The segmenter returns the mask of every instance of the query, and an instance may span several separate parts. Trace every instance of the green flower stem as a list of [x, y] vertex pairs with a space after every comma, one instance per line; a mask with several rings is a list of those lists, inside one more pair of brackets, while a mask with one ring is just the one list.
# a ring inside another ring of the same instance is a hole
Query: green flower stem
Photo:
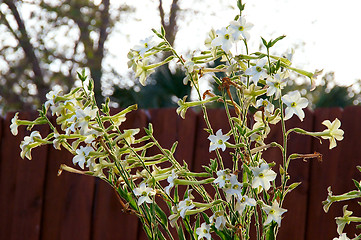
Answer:
[[198, 185], [211, 183], [216, 179], [212, 178], [209, 178], [207, 179], [196, 181], [180, 179], [174, 179], [174, 183], [178, 185]]

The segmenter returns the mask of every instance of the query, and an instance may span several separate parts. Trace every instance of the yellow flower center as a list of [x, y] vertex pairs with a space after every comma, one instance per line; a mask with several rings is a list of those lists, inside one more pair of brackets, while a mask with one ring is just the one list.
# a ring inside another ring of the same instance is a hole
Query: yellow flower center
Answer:
[[263, 99], [262, 104], [264, 107], [268, 106], [268, 101], [264, 100]]
[[263, 172], [262, 174], [261, 172], [258, 176], [259, 178], [263, 178], [264, 176]]
[[269, 213], [270, 214], [275, 214], [275, 210], [273, 209], [271, 209]]
[[226, 40], [229, 40], [230, 36], [229, 34], [225, 34], [224, 37]]
[[257, 72], [261, 72], [262, 70], [262, 68], [258, 66], [257, 65], [256, 70]]
[[292, 102], [291, 105], [291, 107], [296, 107], [297, 105], [297, 103], [296, 102]]
[[239, 31], [243, 31], [244, 29], [243, 25], [242, 27], [241, 25], [239, 28]]
[[242, 197], [241, 202], [242, 203], [244, 203], [246, 201], [245, 197]]
[[223, 144], [223, 140], [219, 139], [221, 140], [218, 140], [218, 144], [221, 145]]

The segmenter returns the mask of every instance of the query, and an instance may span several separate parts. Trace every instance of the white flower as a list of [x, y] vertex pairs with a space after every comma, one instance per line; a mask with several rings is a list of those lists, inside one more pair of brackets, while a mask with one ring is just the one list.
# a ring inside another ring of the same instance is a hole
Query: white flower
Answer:
[[228, 187], [225, 189], [226, 196], [226, 200], [229, 201], [230, 201], [232, 196], [235, 195], [237, 197], [242, 195], [242, 186], [244, 186], [240, 183], [239, 182], [236, 175], [232, 174], [230, 178], [230, 186], [226, 186]]
[[264, 107], [265, 112], [269, 115], [273, 113], [274, 109], [274, 105], [271, 103], [266, 99], [263, 99], [261, 98], [257, 100], [256, 103], [255, 107], [258, 108], [262, 106]]
[[256, 204], [256, 203], [255, 199], [251, 198], [247, 197], [249, 196], [243, 195], [245, 196], [240, 196], [240, 197], [237, 201], [235, 208], [235, 210], [239, 212], [239, 214], [243, 214], [242, 213], [244, 210], [246, 206], [255, 206]]
[[221, 148], [224, 152], [226, 148], [225, 142], [231, 137], [222, 134], [222, 130], [220, 128], [216, 133], [216, 135], [211, 135], [207, 138], [212, 142], [210, 143], [209, 152], [210, 152], [218, 148]]
[[139, 53], [141, 57], [144, 57], [144, 54], [149, 50], [155, 46], [156, 46], [156, 43], [152, 40], [153, 36], [151, 36], [145, 39], [140, 41], [140, 45], [135, 45], [133, 49]]
[[349, 240], [351, 239], [347, 237], [346, 233], [342, 233], [342, 235], [341, 235], [337, 238], [332, 239], [334, 240]]
[[36, 142], [36, 138], [41, 139], [43, 139], [38, 131], [34, 131], [32, 132], [31, 132], [30, 136], [27, 136], [23, 138], [25, 139], [21, 142], [20, 146], [21, 150], [22, 150], [20, 154], [22, 158], [26, 157], [30, 160], [32, 159], [31, 154], [31, 149], [36, 146], [31, 146], [32, 144]]
[[214, 213], [210, 218], [210, 220], [209, 218], [211, 224], [215, 223], [215, 226], [217, 230], [222, 230], [226, 224], [226, 219], [224, 215], [224, 212], [222, 211], [218, 211]]
[[155, 195], [155, 191], [152, 188], [148, 187], [147, 187], [146, 183], [141, 183], [139, 187], [134, 189], [133, 192], [136, 196], [140, 196], [138, 199], [138, 206], [139, 206], [145, 202], [150, 203], [152, 203], [153, 202], [150, 196], [154, 196]]
[[296, 90], [288, 93], [281, 98], [283, 102], [284, 103], [285, 103], [287, 107], [285, 110], [285, 115], [284, 119], [286, 120], [290, 119], [293, 115], [294, 114], [296, 114], [302, 122], [305, 115], [302, 109], [307, 107], [308, 103], [308, 99], [301, 97], [301, 96], [300, 92]]
[[76, 150], [76, 156], [73, 157], [73, 163], [75, 166], [78, 162], [78, 164], [83, 170], [84, 168], [84, 164], [86, 161], [86, 157], [88, 157], [89, 153], [95, 150], [93, 148], [88, 146], [86, 147], [80, 146], [80, 148]]
[[188, 197], [185, 199], [179, 202], [177, 210], [180, 212], [180, 216], [183, 218], [185, 218], [186, 211], [189, 210], [193, 209], [195, 206], [192, 200], [193, 196], [191, 195], [191, 191], [193, 190], [188, 190]]
[[327, 133], [329, 135], [327, 136], [320, 136], [324, 139], [329, 139], [330, 142], [329, 149], [336, 147], [336, 140], [340, 141], [343, 140], [343, 136], [344, 132], [342, 129], [339, 129], [341, 125], [341, 124], [340, 120], [336, 118], [332, 123], [328, 120], [323, 121], [322, 124], [326, 126], [329, 129], [324, 130], [323, 133]]
[[263, 58], [257, 62], [255, 66], [249, 67], [251, 68], [246, 69], [245, 74], [246, 75], [252, 76], [251, 80], [256, 84], [257, 84], [260, 78], [265, 78], [268, 76], [266, 70], [263, 68], [266, 63], [267, 63], [267, 59]]
[[287, 84], [288, 83], [284, 80], [286, 79], [281, 79], [281, 76], [278, 74], [273, 75], [275, 76], [269, 76], [266, 81], [266, 83], [269, 87], [267, 89], [267, 96], [270, 96], [275, 95], [275, 98], [273, 99], [277, 100], [281, 95], [281, 91]]
[[210, 227], [208, 224], [204, 223], [203, 224], [202, 222], [201, 227], [200, 227], [196, 229], [196, 233], [198, 236], [198, 240], [201, 239], [206, 238], [207, 240], [211, 240]]
[[241, 17], [237, 20], [239, 21], [233, 21], [230, 23], [230, 27], [233, 31], [232, 35], [235, 40], [236, 40], [240, 39], [240, 35], [242, 35], [244, 39], [248, 40], [250, 38], [250, 34], [248, 32], [254, 25], [251, 23], [247, 23], [245, 19], [246, 18]]
[[226, 170], [220, 170], [216, 172], [218, 173], [216, 173], [218, 177], [213, 181], [213, 183], [218, 184], [219, 187], [222, 188], [226, 186], [224, 185], [228, 182], [229, 182], [231, 176], [230, 174], [230, 170], [228, 169], [224, 169]]
[[170, 195], [170, 191], [171, 189], [174, 185], [174, 180], [178, 178], [178, 177], [174, 169], [173, 169], [171, 174], [172, 175], [168, 176], [167, 180], [169, 184], [169, 185], [164, 188], [166, 193], [169, 195]]
[[231, 49], [233, 41], [232, 32], [228, 29], [224, 27], [224, 28], [221, 29], [216, 31], [217, 37], [214, 39], [213, 39], [211, 43], [212, 47], [221, 46], [221, 47], [225, 52], [229, 52], [230, 48]]
[[144, 87], [145, 85], [146, 78], [154, 72], [156, 71], [152, 68], [148, 67], [148, 65], [147, 64], [149, 60], [147, 59], [143, 59], [145, 60], [139, 61], [137, 62], [136, 73], [135, 78], [139, 77], [139, 81]]
[[268, 215], [266, 220], [264, 223], [265, 226], [273, 221], [275, 221], [278, 225], [280, 228], [281, 224], [281, 215], [286, 212], [287, 212], [287, 210], [279, 207], [279, 203], [275, 200], [272, 205], [273, 206], [266, 205], [262, 208]]
[[19, 126], [17, 122], [18, 120], [18, 113], [19, 115], [18, 111], [11, 120], [11, 123], [10, 128], [11, 132], [15, 137], [18, 133], [18, 126]]
[[276, 179], [277, 174], [272, 170], [269, 168], [268, 164], [264, 163], [263, 163], [259, 166], [261, 167], [254, 167], [252, 168], [252, 172], [254, 176], [252, 183], [252, 187], [255, 188], [256, 188], [260, 186], [267, 191], [269, 190], [270, 186], [270, 182]]
[[53, 90], [47, 93], [46, 96], [47, 100], [44, 105], [47, 110], [49, 107], [49, 106], [53, 106], [55, 105], [54, 101], [57, 96], [58, 96], [61, 91], [61, 89], [58, 89], [54, 91]]

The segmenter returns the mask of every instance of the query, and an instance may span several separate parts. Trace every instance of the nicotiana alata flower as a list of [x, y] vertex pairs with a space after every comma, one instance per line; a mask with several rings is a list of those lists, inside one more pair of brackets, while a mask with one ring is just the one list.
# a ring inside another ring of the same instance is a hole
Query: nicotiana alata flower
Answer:
[[266, 205], [261, 208], [268, 214], [266, 221], [265, 220], [264, 225], [267, 225], [273, 221], [275, 221], [278, 225], [280, 228], [281, 224], [281, 217], [283, 213], [287, 212], [287, 210], [279, 207], [279, 204], [275, 199], [272, 205], [273, 206]]
[[88, 157], [90, 152], [94, 151], [95, 150], [91, 147], [89, 146], [83, 147], [85, 146], [80, 146], [80, 148], [76, 150], [76, 154], [73, 158], [73, 163], [74, 165], [78, 164], [83, 170], [84, 168], [84, 163], [86, 162], [86, 158]]
[[301, 121], [303, 121], [305, 114], [302, 109], [307, 107], [308, 103], [308, 99], [301, 97], [301, 96], [300, 92], [296, 90], [288, 93], [281, 98], [284, 104], [286, 104], [287, 108], [285, 110], [285, 115], [284, 119], [286, 120], [290, 119], [295, 113], [298, 116]]
[[236, 207], [235, 205], [235, 210], [239, 212], [239, 214], [242, 214], [246, 206], [252, 206], [252, 207], [256, 205], [256, 203], [255, 199], [249, 197], [245, 195], [241, 196], [237, 199]]
[[266, 81], [267, 86], [268, 84], [267, 92], [267, 96], [271, 96], [273, 95], [276, 97], [273, 99], [278, 100], [281, 95], [281, 91], [287, 84], [287, 83], [284, 78], [283, 80], [280, 75], [281, 74], [276, 74], [273, 76], [269, 76]]
[[272, 114], [274, 110], [274, 105], [271, 103], [266, 99], [261, 98], [256, 101], [256, 106], [254, 107], [258, 108], [262, 106], [263, 108], [264, 106], [264, 111], [268, 114]]
[[235, 40], [239, 40], [241, 35], [244, 39], [249, 40], [250, 36], [251, 35], [247, 32], [254, 26], [252, 23], [246, 22], [245, 18], [241, 17], [236, 21], [232, 21], [230, 24], [230, 27], [233, 31], [232, 35]]
[[147, 187], [146, 183], [141, 183], [139, 187], [134, 189], [133, 192], [136, 196], [140, 196], [137, 203], [138, 205], [139, 206], [145, 202], [150, 203], [152, 203], [153, 202], [150, 196], [154, 196], [155, 194], [155, 190], [149, 187]]
[[210, 143], [209, 152], [210, 152], [218, 148], [221, 148], [224, 152], [226, 148], [225, 142], [230, 138], [230, 137], [226, 135], [223, 135], [222, 131], [220, 128], [216, 133], [216, 135], [211, 135], [207, 138], [211, 141]]
[[222, 211], [216, 211], [210, 218], [210, 220], [209, 218], [211, 224], [213, 224], [214, 223], [217, 230], [222, 230], [226, 224], [226, 219], [224, 215], [224, 212]]
[[225, 187], [225, 184], [230, 181], [231, 176], [230, 171], [229, 169], [226, 169], [222, 170], [218, 170], [216, 174], [217, 174], [218, 177], [215, 179], [213, 183], [218, 184], [219, 187], [221, 188]]
[[269, 168], [268, 164], [264, 163], [263, 163], [259, 166], [261, 167], [255, 167], [251, 168], [252, 172], [254, 176], [252, 183], [252, 187], [254, 188], [258, 188], [260, 186], [267, 191], [269, 190], [270, 186], [270, 182], [276, 179], [277, 174], [272, 170]]
[[46, 96], [47, 100], [44, 104], [46, 109], [48, 109], [50, 105], [51, 106], [55, 105], [54, 101], [59, 94], [62, 90], [60, 89], [56, 89], [58, 90], [53, 90], [47, 93]]
[[22, 150], [20, 154], [22, 158], [26, 157], [27, 158], [30, 160], [32, 159], [31, 154], [31, 149], [35, 146], [31, 146], [32, 144], [36, 142], [36, 138], [41, 139], [42, 139], [41, 135], [38, 131], [34, 131], [32, 132], [31, 132], [30, 136], [27, 136], [23, 138], [25, 139], [21, 142], [20, 146], [21, 150]]
[[200, 227], [196, 229], [196, 233], [198, 236], [198, 240], [201, 239], [206, 238], [207, 240], [211, 240], [210, 227], [208, 224], [204, 223], [202, 223]]
[[140, 60], [137, 63], [135, 78], [139, 77], [139, 81], [144, 87], [145, 85], [146, 78], [154, 72], [156, 71], [153, 68], [149, 67], [148, 68], [148, 63], [149, 59], [147, 58], [148, 59]]
[[229, 201], [230, 201], [232, 196], [234, 196], [238, 197], [242, 195], [242, 186], [243, 186], [238, 180], [236, 175], [232, 174], [230, 178], [230, 184], [227, 184], [225, 190], [224, 190], [226, 194], [226, 200]]
[[341, 125], [341, 123], [339, 119], [337, 117], [332, 123], [328, 120], [323, 121], [322, 124], [326, 126], [329, 129], [327, 129], [322, 132], [328, 134], [324, 136], [320, 136], [324, 139], [329, 139], [330, 142], [329, 149], [336, 147], [336, 140], [340, 141], [343, 140], [343, 136], [344, 132], [342, 129], [339, 129]]
[[212, 40], [211, 44], [213, 47], [220, 46], [225, 52], [229, 52], [230, 48], [231, 49], [233, 41], [232, 32], [230, 29], [224, 27], [221, 29], [216, 31], [217, 36], [216, 38]]
[[18, 133], [18, 126], [19, 126], [17, 122], [18, 120], [18, 113], [19, 115], [18, 111], [11, 120], [11, 123], [10, 128], [11, 132], [15, 137]]
[[155, 46], [156, 46], [156, 43], [152, 40], [153, 36], [152, 36], [145, 38], [146, 39], [140, 41], [140, 44], [133, 47], [134, 50], [138, 52], [142, 58], [146, 52]]
[[353, 212], [348, 210], [347, 209], [348, 204], [343, 207], [343, 217], [336, 217], [337, 231], [339, 235], [341, 235], [346, 224], [350, 224], [351, 220], [350, 218]]
[[177, 209], [177, 210], [182, 218], [185, 218], [186, 211], [189, 210], [193, 209], [195, 206], [192, 200], [193, 196], [191, 195], [191, 191], [193, 190], [188, 190], [188, 197], [185, 199], [179, 202]]
[[351, 239], [347, 237], [346, 233], [342, 233], [338, 238], [333, 238], [333, 240], [349, 240]]
[[171, 175], [169, 176], [168, 176], [167, 180], [169, 184], [169, 185], [164, 188], [166, 193], [169, 195], [170, 195], [170, 191], [171, 189], [174, 185], [174, 180], [178, 178], [178, 176], [173, 168]]
[[266, 78], [268, 75], [265, 69], [264, 70], [264, 66], [267, 62], [267, 59], [263, 58], [257, 62], [255, 66], [249, 67], [251, 68], [246, 69], [245, 74], [246, 75], [252, 76], [251, 80], [256, 84], [257, 84], [260, 78]]

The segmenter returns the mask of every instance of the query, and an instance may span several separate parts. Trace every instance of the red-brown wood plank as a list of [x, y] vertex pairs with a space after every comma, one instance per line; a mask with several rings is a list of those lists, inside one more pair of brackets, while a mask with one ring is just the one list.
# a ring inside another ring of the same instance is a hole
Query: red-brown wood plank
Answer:
[[64, 171], [59, 177], [57, 175], [60, 164], [64, 163], [72, 167], [72, 155], [64, 149], [61, 151], [55, 149], [51, 146], [49, 146], [49, 153], [48, 166], [46, 176], [46, 180], [44, 200], [44, 210], [42, 221], [42, 240], [69, 240], [73, 239], [82, 240], [89, 240], [91, 232], [91, 224], [93, 204], [94, 178], [90, 176], [86, 176], [69, 173]]
[[[44, 185], [46, 181], [45, 178], [45, 172], [47, 160], [47, 155], [48, 145], [44, 145], [33, 149], [31, 153], [32, 157], [31, 162], [27, 159], [19, 160], [16, 175], [16, 187], [12, 222], [11, 239], [23, 240], [26, 235], [26, 239], [33, 240], [40, 239], [41, 223], [43, 196]], [[31, 131], [39, 131], [42, 137], [45, 138], [49, 132], [49, 128], [46, 124], [41, 126], [35, 126]], [[37, 113], [33, 112], [28, 119], [34, 119], [38, 117]]]
[[[335, 194], [339, 194], [352, 189], [352, 182], [349, 173], [354, 171], [353, 161], [358, 157], [352, 156], [348, 159], [343, 156], [348, 151], [354, 152], [359, 151], [359, 147], [355, 140], [360, 137], [355, 136], [355, 132], [359, 129], [355, 120], [361, 121], [361, 112], [357, 112], [351, 113], [350, 109], [346, 110], [342, 113], [342, 109], [333, 108], [331, 109], [319, 109], [315, 111], [315, 131], [322, 131], [327, 128], [321, 124], [324, 120], [328, 119], [332, 122], [336, 117], [342, 121], [342, 129], [345, 129], [345, 139], [335, 148], [329, 151], [329, 140], [323, 140], [322, 146], [316, 138], [313, 142], [315, 151], [320, 152], [323, 156], [323, 162], [312, 161], [311, 166], [311, 175], [309, 187], [309, 202], [307, 224], [307, 232], [306, 239], [332, 239], [338, 236], [336, 232], [336, 225], [334, 217], [338, 216], [342, 216], [342, 206], [335, 204], [327, 214], [323, 211], [322, 202], [327, 198], [327, 187], [331, 185]], [[357, 138], [352, 139], [352, 135]], [[350, 147], [346, 145], [351, 144]]]
[[[143, 231], [138, 225], [138, 219], [136, 216], [123, 213], [121, 206], [117, 199], [116, 192], [107, 184], [99, 179], [96, 183], [96, 187], [94, 205], [93, 227], [92, 232], [92, 240], [111, 240], [122, 239], [137, 240], [138, 232]], [[140, 128], [141, 132], [136, 137], [138, 138], [145, 134], [143, 129], [146, 125], [147, 121], [145, 113], [140, 110], [127, 114], [127, 120], [120, 127], [123, 129]], [[114, 109], [115, 112], [119, 110]]]

